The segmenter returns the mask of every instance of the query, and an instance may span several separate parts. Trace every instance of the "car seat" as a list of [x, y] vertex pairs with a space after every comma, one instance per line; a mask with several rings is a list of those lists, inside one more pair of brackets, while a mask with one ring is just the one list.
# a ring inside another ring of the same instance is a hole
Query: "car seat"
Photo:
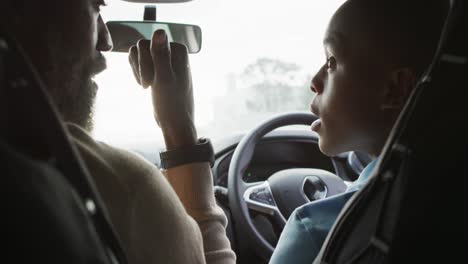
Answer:
[[0, 149], [2, 212], [2, 262], [23, 263], [126, 263], [125, 255], [108, 219], [106, 210], [84, 165], [71, 142], [55, 109], [47, 95], [45, 87], [36, 71], [15, 40], [0, 29]]
[[466, 1], [450, 1], [450, 7], [436, 56], [409, 100], [388, 140], [381, 159], [369, 183], [351, 199], [341, 213], [314, 263], [468, 263], [468, 256], [465, 251], [468, 244], [466, 191], [467, 187], [468, 141], [467, 117], [468, 65], [468, 11]]

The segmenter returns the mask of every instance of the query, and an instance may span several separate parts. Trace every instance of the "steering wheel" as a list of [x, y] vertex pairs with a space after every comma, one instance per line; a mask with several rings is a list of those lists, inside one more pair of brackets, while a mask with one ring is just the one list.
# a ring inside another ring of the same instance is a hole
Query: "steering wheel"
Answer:
[[265, 134], [277, 128], [290, 125], [309, 125], [318, 118], [310, 113], [286, 113], [266, 121], [245, 135], [236, 148], [230, 163], [228, 175], [228, 195], [231, 212], [239, 231], [255, 246], [259, 255], [265, 259], [269, 259], [274, 249], [273, 245], [259, 232], [252, 219], [249, 210], [255, 211], [268, 217], [282, 230], [286, 223], [286, 219], [297, 207], [309, 202], [321, 199], [344, 192], [347, 187], [342, 179], [330, 172], [318, 169], [301, 168], [287, 169], [275, 173], [265, 181], [252, 183], [248, 183], [243, 180], [243, 176], [252, 158], [256, 145]]

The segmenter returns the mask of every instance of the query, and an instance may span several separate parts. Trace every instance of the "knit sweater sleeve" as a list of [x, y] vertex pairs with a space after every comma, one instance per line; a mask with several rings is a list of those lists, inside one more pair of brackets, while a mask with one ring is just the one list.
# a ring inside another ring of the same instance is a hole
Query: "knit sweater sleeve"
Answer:
[[226, 233], [227, 218], [222, 210], [216, 203], [213, 188], [213, 179], [209, 163], [193, 163], [180, 166], [162, 171], [178, 195], [189, 215], [193, 217], [198, 224], [202, 233], [205, 256], [207, 264], [227, 264], [236, 262], [236, 255], [232, 250], [228, 239]]

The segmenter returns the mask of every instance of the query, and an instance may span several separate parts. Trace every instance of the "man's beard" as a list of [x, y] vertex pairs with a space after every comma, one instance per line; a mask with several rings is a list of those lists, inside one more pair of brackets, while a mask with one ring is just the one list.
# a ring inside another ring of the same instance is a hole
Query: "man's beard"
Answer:
[[[50, 94], [64, 121], [76, 124], [88, 131], [92, 131], [93, 127], [93, 117], [94, 103], [98, 88], [96, 83], [91, 79], [97, 74], [106, 68], [106, 60], [100, 53], [96, 58], [85, 61], [81, 58], [77, 60], [59, 63], [55, 67], [53, 75], [58, 76], [54, 85], [48, 89]], [[57, 66], [62, 63], [62, 66]]]

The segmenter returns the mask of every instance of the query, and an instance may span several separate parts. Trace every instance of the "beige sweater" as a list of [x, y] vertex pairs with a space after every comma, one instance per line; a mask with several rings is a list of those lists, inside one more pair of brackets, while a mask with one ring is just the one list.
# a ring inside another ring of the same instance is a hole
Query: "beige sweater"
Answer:
[[227, 220], [222, 210], [217, 206], [213, 192], [213, 184], [210, 169], [208, 163], [195, 163], [174, 168], [164, 171], [165, 178], [159, 169], [136, 154], [95, 141], [87, 132], [75, 125], [69, 123], [68, 128], [92, 176], [110, 215], [110, 219], [121, 241], [130, 264], [173, 263], [235, 263], [235, 256], [225, 232]]

